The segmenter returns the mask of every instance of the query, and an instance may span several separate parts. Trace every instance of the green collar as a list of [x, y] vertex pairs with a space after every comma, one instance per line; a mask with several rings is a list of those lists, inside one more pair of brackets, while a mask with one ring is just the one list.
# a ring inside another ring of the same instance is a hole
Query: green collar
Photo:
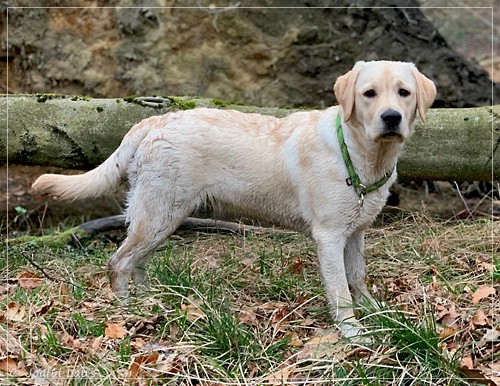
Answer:
[[349, 153], [347, 146], [344, 140], [344, 135], [343, 133], [340, 114], [337, 115], [336, 123], [338, 139], [342, 154], [344, 162], [349, 174], [349, 178], [346, 179], [346, 184], [349, 186], [353, 186], [355, 190], [357, 195], [362, 199], [364, 195], [371, 192], [376, 190], [385, 184], [390, 178], [394, 172], [394, 168], [388, 172], [378, 181], [372, 184], [367, 186], [361, 183], [360, 177], [356, 172], [351, 159]]

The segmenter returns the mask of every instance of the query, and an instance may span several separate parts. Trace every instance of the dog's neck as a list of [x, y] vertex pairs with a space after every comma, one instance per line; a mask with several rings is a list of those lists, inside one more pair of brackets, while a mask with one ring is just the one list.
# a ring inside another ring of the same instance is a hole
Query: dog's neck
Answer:
[[349, 123], [349, 128], [344, 122], [343, 126], [345, 141], [348, 147], [353, 164], [355, 169], [364, 183], [370, 184], [381, 179], [387, 173], [394, 169], [398, 158], [403, 148], [403, 143], [395, 140], [387, 141], [365, 141], [355, 137], [363, 135], [363, 128], [358, 126], [353, 118]]

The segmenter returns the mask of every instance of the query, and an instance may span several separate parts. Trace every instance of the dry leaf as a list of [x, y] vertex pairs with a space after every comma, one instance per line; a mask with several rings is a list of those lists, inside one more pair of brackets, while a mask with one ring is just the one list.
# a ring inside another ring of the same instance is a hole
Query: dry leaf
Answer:
[[479, 303], [483, 299], [488, 297], [488, 296], [496, 294], [496, 290], [494, 287], [483, 285], [478, 288], [472, 295], [472, 303], [475, 304]]
[[134, 381], [138, 378], [141, 366], [142, 366], [149, 363], [154, 363], [158, 360], [159, 354], [157, 351], [144, 355], [142, 355], [135, 357], [133, 362], [130, 367], [129, 372], [129, 378], [133, 381]]
[[17, 360], [10, 356], [0, 358], [0, 371], [11, 373], [13, 371], [17, 370], [17, 366], [18, 366]]
[[66, 347], [73, 349], [79, 349], [82, 347], [82, 343], [80, 340], [76, 339], [71, 335], [64, 331], [63, 333], [57, 334], [59, 342]]
[[43, 279], [39, 277], [39, 276], [32, 272], [27, 271], [25, 272], [24, 272], [18, 276], [19, 285], [29, 293], [30, 292], [34, 289], [41, 285], [43, 281]]
[[187, 299], [191, 302], [188, 304], [181, 304], [181, 308], [185, 313], [187, 319], [191, 321], [195, 321], [201, 318], [205, 318], [205, 314], [200, 308], [200, 307], [203, 303], [202, 301], [195, 298], [191, 296]]
[[264, 379], [266, 383], [264, 384], [273, 385], [283, 385], [287, 383], [291, 375], [295, 369], [297, 365], [293, 364], [285, 367], [271, 374]]
[[331, 358], [336, 358], [338, 361], [346, 357], [346, 353], [344, 351], [345, 346], [337, 344], [339, 337], [338, 333], [326, 333], [319, 336], [315, 337], [311, 339], [307, 342], [302, 350], [296, 355], [299, 360], [306, 359], [318, 359], [326, 357]]
[[130, 346], [138, 350], [139, 349], [140, 349], [144, 346], [146, 342], [141, 338], [136, 338], [132, 340], [131, 339]]
[[439, 336], [441, 339], [445, 339], [449, 337], [454, 335], [457, 331], [456, 325], [451, 327], [447, 327], [443, 328], [439, 334]]
[[446, 326], [450, 326], [456, 323], [458, 319], [462, 314], [457, 312], [455, 304], [451, 303], [448, 307], [441, 306], [441, 308], [437, 314], [436, 317], [436, 321], [440, 322]]
[[105, 331], [105, 335], [113, 339], [123, 339], [128, 333], [126, 329], [124, 327], [123, 323], [113, 323], [108, 322], [106, 325]]
[[284, 339], [289, 339], [288, 346], [295, 347], [302, 347], [304, 344], [297, 333], [298, 332], [293, 331], [289, 331], [284, 335]]
[[486, 378], [482, 371], [478, 369], [473, 369], [463, 366], [461, 368], [460, 366], [460, 371], [464, 373], [468, 379], [472, 380], [476, 384], [480, 384], [490, 386], [498, 386], [497, 384], [490, 379]]
[[294, 261], [291, 266], [290, 271], [292, 274], [301, 275], [303, 274], [304, 270], [304, 264], [302, 260], [297, 260], [299, 261]]
[[256, 326], [258, 325], [257, 319], [257, 315], [253, 309], [249, 308], [244, 308], [239, 311], [238, 310], [237, 316], [240, 321], [241, 322], [245, 324]]
[[172, 353], [164, 356], [157, 362], [156, 367], [157, 371], [170, 374], [174, 374], [180, 372], [182, 368], [183, 363], [186, 362], [186, 358], [178, 353]]
[[28, 375], [28, 372], [24, 369], [19, 367], [18, 361], [13, 357], [11, 356], [7, 356], [0, 358], [0, 371], [5, 372], [11, 374], [15, 376], [24, 376]]
[[7, 309], [4, 315], [5, 315], [5, 319], [7, 319], [7, 321], [14, 322], [18, 322], [23, 320], [26, 314], [25, 307], [19, 306], [15, 303], [11, 302], [7, 305]]
[[[494, 341], [499, 339], [500, 337], [500, 331], [496, 329], [489, 329], [482, 338], [481, 340], [490, 341]], [[500, 372], [500, 369], [499, 370]]]
[[47, 313], [51, 308], [53, 303], [51, 299], [50, 302], [47, 304], [41, 307], [37, 310], [34, 313], [35, 316], [41, 316]]
[[460, 361], [461, 367], [471, 369], [474, 367], [473, 360], [471, 356], [468, 356], [461, 358], [461, 363]]
[[102, 335], [92, 339], [90, 345], [90, 351], [95, 354], [96, 354], [103, 348], [101, 347], [104, 337], [104, 335]]
[[307, 346], [322, 344], [332, 344], [338, 342], [339, 338], [339, 336], [336, 332], [335, 334], [327, 334], [312, 338], [306, 343], [306, 347]]
[[491, 263], [487, 262], [479, 262], [478, 264], [479, 268], [480, 268], [490, 273], [493, 273], [495, 270], [495, 265]]
[[485, 326], [489, 325], [489, 323], [485, 314], [482, 310], [479, 310], [471, 319], [471, 321], [474, 325], [479, 326]]

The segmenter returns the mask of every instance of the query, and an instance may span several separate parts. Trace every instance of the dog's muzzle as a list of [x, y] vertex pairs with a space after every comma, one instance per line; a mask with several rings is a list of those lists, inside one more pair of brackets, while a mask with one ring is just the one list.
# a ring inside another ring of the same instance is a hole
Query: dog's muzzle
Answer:
[[389, 109], [383, 113], [380, 117], [384, 124], [384, 128], [381, 136], [384, 138], [397, 137], [402, 137], [399, 129], [400, 124], [402, 120], [402, 115], [397, 110]]

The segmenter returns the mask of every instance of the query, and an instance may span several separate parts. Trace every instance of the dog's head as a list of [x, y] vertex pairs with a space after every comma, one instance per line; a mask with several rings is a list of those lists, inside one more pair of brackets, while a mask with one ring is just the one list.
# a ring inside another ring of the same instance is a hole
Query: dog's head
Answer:
[[346, 74], [339, 77], [334, 86], [335, 95], [343, 110], [343, 115], [345, 122], [352, 121], [354, 126], [361, 127], [365, 130], [365, 136], [376, 141], [396, 141], [401, 142], [407, 139], [412, 133], [412, 125], [418, 111], [421, 119], [425, 119], [425, 113], [433, 103], [436, 95], [436, 89], [433, 82], [417, 70], [413, 63], [381, 61], [364, 62], [360, 61]]

